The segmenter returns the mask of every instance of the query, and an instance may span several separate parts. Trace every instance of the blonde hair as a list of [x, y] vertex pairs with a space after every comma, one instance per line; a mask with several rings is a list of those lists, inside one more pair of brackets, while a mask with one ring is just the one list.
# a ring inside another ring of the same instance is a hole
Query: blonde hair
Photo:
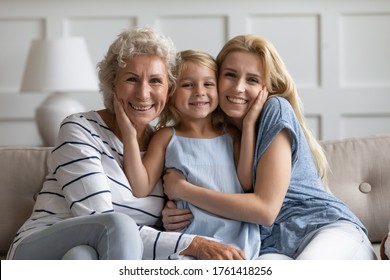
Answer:
[[[190, 63], [195, 63], [206, 67], [212, 70], [215, 74], [216, 80], [218, 76], [218, 67], [216, 62], [214, 58], [209, 54], [203, 51], [190, 49], [179, 52], [176, 57], [176, 66], [175, 71], [176, 77], [176, 81], [179, 81], [184, 71], [188, 69]], [[180, 123], [181, 119], [179, 111], [175, 108], [171, 99], [169, 99], [166, 106], [160, 116], [159, 120], [157, 124], [157, 128], [169, 126], [174, 126]], [[212, 113], [213, 115], [213, 119], [217, 119], [217, 114], [221, 114], [216, 110]], [[177, 93], [174, 91], [173, 95]]]
[[310, 131], [305, 122], [303, 111], [303, 106], [297, 92], [296, 86], [293, 80], [287, 70], [284, 63], [272, 43], [260, 36], [252, 35], [241, 35], [233, 38], [227, 42], [217, 56], [216, 60], [219, 68], [229, 53], [239, 51], [253, 53], [259, 55], [263, 66], [263, 81], [269, 93], [269, 97], [274, 95], [283, 97], [288, 100], [292, 107], [303, 131], [313, 156], [317, 169], [326, 189], [329, 190], [327, 182], [328, 163], [322, 147]]
[[105, 107], [114, 114], [113, 101], [113, 96], [114, 92], [113, 88], [113, 84], [117, 74], [119, 67], [122, 68], [126, 67], [126, 63], [124, 62], [127, 58], [142, 54], [151, 55], [156, 55], [163, 60], [168, 70], [169, 90], [169, 95], [173, 92], [175, 85], [175, 76], [173, 72], [176, 61], [176, 50], [171, 39], [165, 36], [157, 30], [151, 27], [137, 28], [126, 30], [119, 34], [117, 38], [110, 46], [103, 60], [98, 65], [98, 71], [100, 91], [102, 94]]

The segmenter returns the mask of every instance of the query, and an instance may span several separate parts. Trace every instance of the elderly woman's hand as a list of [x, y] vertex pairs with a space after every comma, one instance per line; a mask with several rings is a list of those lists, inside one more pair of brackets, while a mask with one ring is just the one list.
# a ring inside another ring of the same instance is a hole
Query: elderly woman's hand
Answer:
[[190, 245], [184, 250], [179, 254], [186, 255], [194, 257], [200, 260], [246, 260], [244, 253], [240, 250], [232, 246], [224, 244], [201, 237], [197, 235], [192, 241]]
[[189, 225], [193, 216], [190, 210], [188, 209], [177, 209], [176, 204], [172, 201], [168, 201], [162, 211], [162, 217], [163, 225], [166, 231], [180, 231]]

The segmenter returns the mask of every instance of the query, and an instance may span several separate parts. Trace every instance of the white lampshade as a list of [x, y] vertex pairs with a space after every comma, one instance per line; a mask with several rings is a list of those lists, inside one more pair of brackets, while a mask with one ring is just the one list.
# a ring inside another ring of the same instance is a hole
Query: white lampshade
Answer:
[[98, 83], [95, 71], [90, 58], [85, 40], [80, 37], [67, 37], [69, 38], [49, 39], [41, 39], [33, 40], [31, 44], [21, 86], [21, 92], [36, 92], [53, 93], [36, 109], [36, 119], [40, 133], [46, 146], [53, 146], [57, 137], [60, 122], [67, 116], [74, 113], [81, 112], [85, 110], [84, 106], [75, 99], [71, 97], [68, 93], [73, 92], [98, 91]]
[[21, 87], [21, 92], [59, 92], [94, 91], [98, 89], [98, 84], [96, 75], [89, 54], [85, 40], [81, 37], [68, 37], [70, 38], [47, 39], [42, 39], [32, 40], [27, 61]]

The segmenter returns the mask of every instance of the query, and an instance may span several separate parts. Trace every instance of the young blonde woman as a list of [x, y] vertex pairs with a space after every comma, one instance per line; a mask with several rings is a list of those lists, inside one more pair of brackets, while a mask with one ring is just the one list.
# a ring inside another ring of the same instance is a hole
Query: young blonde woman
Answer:
[[[240, 146], [241, 138], [236, 128], [223, 126], [218, 120], [217, 64], [213, 58], [205, 52], [194, 50], [187, 50], [178, 53], [176, 88], [168, 103], [166, 110], [161, 114], [159, 129], [152, 138], [145, 156], [141, 158], [140, 154], [135, 152], [139, 150], [135, 127], [129, 122], [120, 103], [116, 102], [116, 110], [122, 122], [121, 128], [124, 146], [124, 168], [135, 195], [144, 196], [148, 195], [155, 184], [160, 178], [164, 168], [175, 168], [184, 174], [188, 182], [201, 185], [205, 188], [228, 193], [241, 193], [252, 190], [251, 182], [252, 172], [251, 167], [254, 150], [254, 123], [245, 131], [247, 136], [252, 135], [251, 139], [245, 136]], [[237, 259], [253, 259], [258, 257], [260, 248], [260, 235], [258, 225], [219, 217], [181, 200], [176, 202], [180, 208], [190, 208], [193, 215], [193, 222], [183, 229], [182, 233], [201, 235], [225, 244], [231, 245], [240, 250]], [[263, 89], [251, 113], [259, 112], [268, 94]], [[255, 116], [248, 115], [248, 122], [257, 120]]]
[[[367, 230], [345, 204], [326, 190], [326, 181], [327, 161], [321, 148], [306, 126], [296, 87], [285, 66], [273, 45], [267, 39], [254, 35], [236, 36], [227, 42], [218, 55], [217, 60], [219, 67], [219, 104], [229, 122], [241, 131], [245, 125], [245, 117], [251, 105], [256, 98], [260, 88], [265, 85], [270, 94], [256, 125], [256, 135], [255, 156], [253, 166], [253, 192], [237, 194], [222, 193], [206, 189], [187, 182], [181, 174], [175, 170], [170, 170], [164, 177], [164, 190], [170, 199], [181, 199], [209, 212], [231, 219], [260, 224], [261, 242], [260, 259], [375, 259], [375, 254], [367, 236]], [[176, 230], [188, 222], [189, 211], [175, 209], [173, 204], [169, 203], [164, 211], [164, 223], [166, 228]]]

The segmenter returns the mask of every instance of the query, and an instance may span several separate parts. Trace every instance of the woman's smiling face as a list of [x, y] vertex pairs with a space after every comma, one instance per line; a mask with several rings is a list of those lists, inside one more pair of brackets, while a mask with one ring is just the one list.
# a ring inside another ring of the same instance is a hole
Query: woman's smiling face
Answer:
[[165, 105], [167, 100], [169, 87], [168, 74], [166, 66], [160, 57], [153, 55], [136, 55], [125, 60], [126, 66], [118, 70], [117, 76], [114, 82], [114, 90], [117, 95], [118, 100], [127, 105], [124, 108], [131, 121], [136, 125], [144, 125], [148, 123], [159, 116]]
[[263, 67], [260, 57], [256, 54], [242, 51], [234, 51], [227, 55], [220, 68], [218, 81], [219, 99], [219, 104], [221, 108], [232, 121], [236, 123], [241, 123], [246, 114], [263, 87], [262, 75]]

